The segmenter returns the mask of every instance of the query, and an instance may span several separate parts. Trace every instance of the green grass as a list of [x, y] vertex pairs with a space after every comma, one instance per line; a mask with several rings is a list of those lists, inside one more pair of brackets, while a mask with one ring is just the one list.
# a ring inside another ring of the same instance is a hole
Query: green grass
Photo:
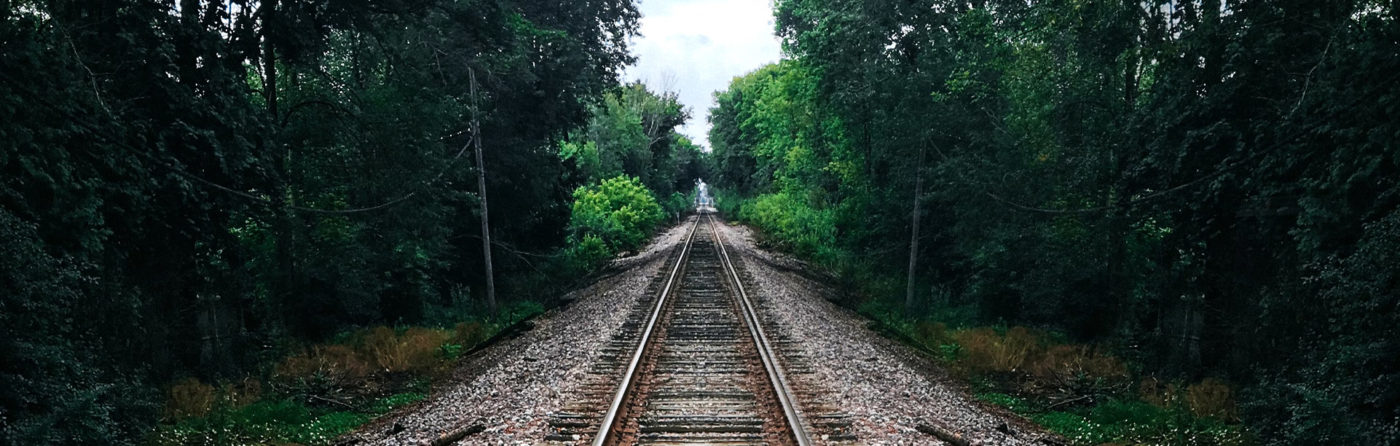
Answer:
[[[859, 308], [859, 312], [873, 319], [875, 328], [921, 349], [956, 371], [961, 371], [978, 399], [1010, 410], [1067, 439], [1072, 445], [1173, 445], [1196, 446], [1244, 446], [1255, 444], [1244, 425], [1216, 418], [1195, 415], [1180, 402], [1164, 408], [1140, 400], [1134, 392], [1122, 390], [1105, 395], [1096, 395], [1094, 404], [1048, 409], [1052, 402], [1032, 393], [1022, 395], [1014, 380], [981, 375], [962, 366], [961, 346], [949, 335], [955, 330], [947, 327], [975, 328], [967, 309], [932, 310], [930, 314], [948, 317], [953, 321], [946, 325], [934, 322], [937, 316], [910, 317], [902, 313], [902, 307], [888, 302], [868, 301]], [[1043, 339], [1050, 344], [1062, 344], [1070, 342], [1062, 334], [1046, 333]], [[1006, 326], [992, 326], [993, 331], [1003, 335], [1008, 331]]]
[[1105, 443], [1134, 444], [1164, 444], [1190, 446], [1234, 446], [1251, 444], [1251, 439], [1239, 424], [1229, 424], [1217, 419], [1195, 416], [1180, 408], [1165, 409], [1140, 401], [1114, 399], [1084, 409], [1073, 411], [1034, 412], [1026, 414], [1029, 418], [1047, 429], [1062, 435], [1077, 445], [1095, 445]]
[[426, 398], [426, 394], [419, 392], [405, 392], [378, 399], [367, 404], [363, 410], [351, 411], [309, 407], [302, 403], [286, 399], [260, 401], [241, 407], [217, 407], [206, 416], [186, 419], [173, 424], [162, 425], [146, 442], [150, 445], [229, 445], [294, 443], [308, 445], [328, 445], [336, 438], [377, 417], [398, 408]]

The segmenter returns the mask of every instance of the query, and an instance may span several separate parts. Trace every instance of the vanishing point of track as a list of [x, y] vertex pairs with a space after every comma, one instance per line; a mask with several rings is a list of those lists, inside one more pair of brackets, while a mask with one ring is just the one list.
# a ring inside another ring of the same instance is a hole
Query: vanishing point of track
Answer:
[[[619, 444], [784, 444], [804, 446], [810, 444], [797, 409], [797, 404], [769, 340], [710, 215], [702, 213], [691, 228], [670, 271], [638, 333], [638, 338], [592, 442], [595, 446]], [[702, 226], [709, 236], [696, 237]]]

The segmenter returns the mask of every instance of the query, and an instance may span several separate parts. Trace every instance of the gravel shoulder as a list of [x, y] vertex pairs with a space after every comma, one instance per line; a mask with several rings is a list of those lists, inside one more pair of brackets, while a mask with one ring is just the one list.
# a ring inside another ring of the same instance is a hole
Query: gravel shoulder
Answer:
[[[945, 444], [918, 428], [931, 425], [961, 435], [975, 445], [1006, 445], [1033, 444], [1047, 434], [1017, 416], [981, 404], [921, 353], [867, 329], [868, 319], [828, 301], [837, 292], [817, 279], [822, 276], [792, 257], [758, 249], [749, 228], [720, 224], [721, 236], [752, 279], [752, 296], [767, 320], [777, 323], [764, 329], [784, 332], [813, 362], [813, 372], [802, 377], [811, 386], [824, 387], [853, 421], [851, 427], [858, 444]], [[669, 249], [684, 239], [690, 221], [663, 232], [637, 254], [615, 260], [611, 269], [618, 272], [565, 296], [571, 303], [535, 318], [533, 330], [483, 349], [461, 362], [450, 381], [435, 385], [428, 399], [385, 416], [342, 438], [337, 444], [426, 445], [446, 433], [472, 427], [481, 429], [456, 444], [542, 444], [547, 433], [549, 415], [562, 409], [571, 397], [579, 394], [596, 353], [621, 326], [629, 308], [644, 295], [647, 286], [666, 261]]]
[[483, 349], [461, 362], [449, 383], [436, 384], [426, 401], [396, 411], [364, 426], [340, 440], [339, 444], [414, 445], [427, 444], [445, 433], [480, 425], [483, 430], [465, 438], [458, 444], [539, 444], [546, 434], [548, 414], [560, 409], [581, 384], [595, 353], [621, 325], [631, 304], [642, 297], [650, 279], [665, 262], [669, 249], [683, 239], [688, 225], [682, 224], [663, 232], [638, 254], [614, 260], [613, 269], [622, 271], [564, 296], [573, 303], [549, 311], [533, 320], [534, 328], [518, 336]]
[[737, 250], [756, 287], [753, 294], [758, 306], [776, 326], [765, 329], [786, 331], [806, 356], [822, 359], [814, 362], [814, 372], [808, 377], [839, 396], [835, 399], [853, 419], [852, 430], [860, 444], [947, 444], [920, 430], [920, 426], [934, 426], [957, 434], [975, 445], [1007, 445], [1034, 444], [1048, 435], [1032, 424], [999, 408], [988, 407], [971, 396], [922, 353], [867, 329], [868, 319], [829, 301], [837, 291], [808, 277], [820, 277], [819, 273], [804, 273], [805, 264], [788, 256], [757, 249], [751, 229], [741, 226], [720, 225], [720, 231], [730, 249]]

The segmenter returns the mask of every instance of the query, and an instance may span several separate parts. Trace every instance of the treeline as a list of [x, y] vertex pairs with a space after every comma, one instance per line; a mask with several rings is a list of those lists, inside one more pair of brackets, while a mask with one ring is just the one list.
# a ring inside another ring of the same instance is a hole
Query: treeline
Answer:
[[[632, 1], [522, 2], [507, 0], [299, 1], [19, 1], [0, 11], [0, 272], [0, 444], [135, 443], [156, 420], [166, 384], [191, 376], [209, 381], [259, 375], [292, 347], [370, 324], [431, 324], [463, 317], [492, 317], [496, 303], [486, 301], [478, 172], [485, 167], [497, 290], [504, 308], [522, 300], [546, 301], [592, 263], [576, 261], [566, 243], [589, 236], [587, 229], [571, 229], [576, 190], [607, 177], [629, 174], [668, 199], [690, 180], [670, 172], [701, 161], [697, 150], [672, 131], [686, 116], [673, 97], [618, 83], [618, 71], [632, 60], [626, 41], [636, 32], [639, 15]], [[627, 132], [626, 148], [603, 147], [609, 131]], [[559, 153], [565, 141], [589, 141], [589, 149]], [[663, 214], [628, 227], [649, 232]]]
[[1107, 345], [1162, 379], [1222, 378], [1240, 388], [1241, 419], [1266, 444], [1393, 444], [1400, 441], [1400, 162], [1400, 74], [1400, 7], [1386, 1], [1186, 1], [1100, 2], [785, 0], [776, 3], [777, 30], [791, 58], [735, 79], [712, 111], [712, 140], [722, 207], [766, 229], [777, 241], [832, 268], [866, 296], [865, 308], [893, 308], [909, 316], [970, 314], [976, 324], [1024, 324], [1060, 330], [1076, 340]]

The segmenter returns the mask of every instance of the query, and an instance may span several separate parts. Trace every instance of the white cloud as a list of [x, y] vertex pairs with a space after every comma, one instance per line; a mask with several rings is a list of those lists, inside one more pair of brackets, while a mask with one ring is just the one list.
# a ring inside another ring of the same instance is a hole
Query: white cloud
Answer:
[[692, 117], [679, 131], [708, 148], [708, 109], [713, 106], [713, 92], [726, 88], [733, 77], [752, 71], [781, 57], [781, 45], [774, 33], [774, 22], [770, 0], [641, 0], [640, 7], [643, 16], [640, 23], [641, 36], [633, 39], [632, 48], [638, 59], [636, 64], [626, 69], [623, 77], [628, 80], [642, 80], [654, 90], [668, 89], [678, 91], [681, 102], [690, 109]]

